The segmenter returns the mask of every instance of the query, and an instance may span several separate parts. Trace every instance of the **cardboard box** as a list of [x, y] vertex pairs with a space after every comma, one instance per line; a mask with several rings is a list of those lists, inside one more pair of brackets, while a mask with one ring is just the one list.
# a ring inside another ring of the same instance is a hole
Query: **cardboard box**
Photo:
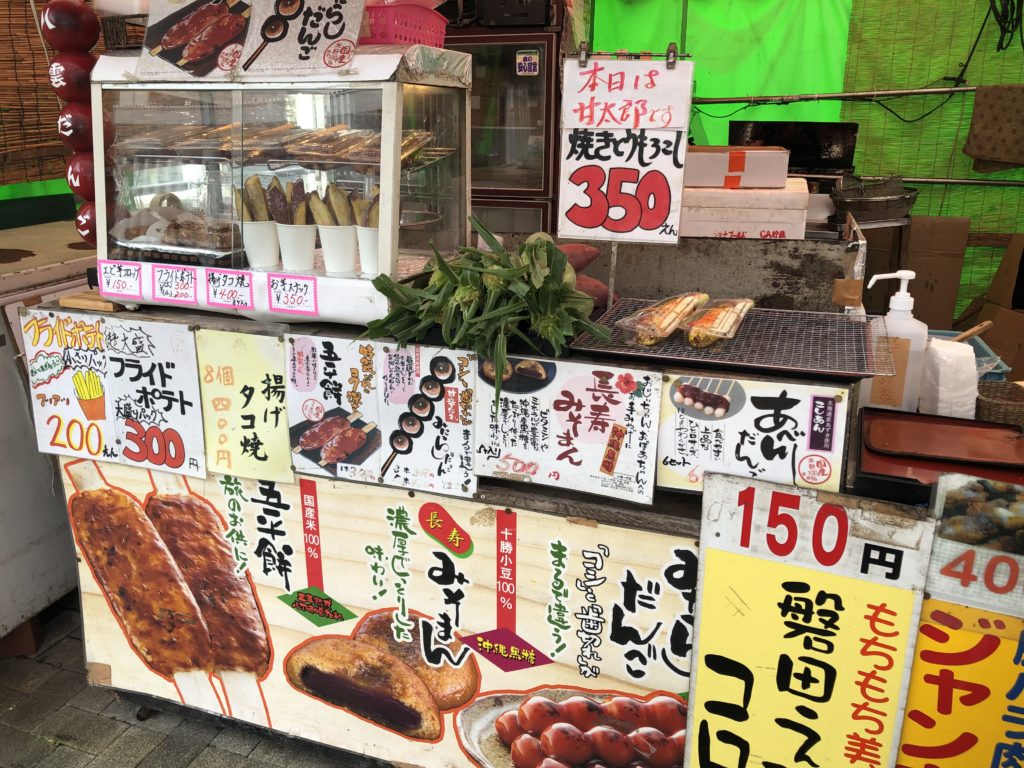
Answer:
[[990, 288], [986, 294], [986, 300], [1005, 308], [1016, 309], [1024, 309], [1024, 281], [1018, 284], [1019, 275], [1024, 247], [1024, 234], [1017, 234], [1010, 241]]
[[784, 188], [766, 189], [684, 188], [680, 218], [680, 235], [686, 237], [769, 239], [804, 239], [809, 196], [806, 179], [802, 178], [789, 178]]
[[910, 283], [910, 291], [915, 298], [914, 315], [934, 330], [948, 330], [952, 328], [971, 219], [964, 217], [944, 217], [912, 216], [909, 228], [909, 241], [902, 262], [903, 268], [913, 270], [918, 277]]
[[687, 148], [684, 172], [684, 187], [767, 188], [781, 188], [786, 185], [790, 151], [781, 147], [693, 146]]
[[1012, 370], [1007, 374], [1007, 381], [1024, 380], [1024, 310], [1012, 310], [986, 300], [976, 321], [992, 320], [994, 326], [985, 334], [984, 340], [992, 349]]

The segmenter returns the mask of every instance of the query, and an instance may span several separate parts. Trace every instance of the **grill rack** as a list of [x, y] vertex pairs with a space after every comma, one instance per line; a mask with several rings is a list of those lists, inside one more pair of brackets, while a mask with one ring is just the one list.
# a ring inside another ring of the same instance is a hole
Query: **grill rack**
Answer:
[[735, 337], [702, 349], [689, 348], [683, 331], [679, 331], [658, 345], [645, 347], [630, 343], [632, 333], [615, 325], [617, 321], [657, 302], [650, 300], [621, 298], [595, 322], [608, 326], [612, 333], [611, 342], [602, 342], [584, 331], [569, 345], [575, 351], [596, 354], [612, 354], [681, 364], [694, 363], [727, 367], [764, 369], [847, 379], [894, 375], [895, 371], [887, 335], [880, 317], [758, 308], [753, 308], [748, 312]]

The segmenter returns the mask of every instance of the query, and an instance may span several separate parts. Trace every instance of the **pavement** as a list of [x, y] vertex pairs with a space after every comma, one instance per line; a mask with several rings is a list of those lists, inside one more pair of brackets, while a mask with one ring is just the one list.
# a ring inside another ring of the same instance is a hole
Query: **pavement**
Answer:
[[43, 642], [38, 652], [30, 657], [0, 658], [0, 768], [389, 768], [387, 764], [342, 751], [294, 739], [159, 700], [86, 684], [81, 622], [77, 593], [71, 593], [43, 612]]

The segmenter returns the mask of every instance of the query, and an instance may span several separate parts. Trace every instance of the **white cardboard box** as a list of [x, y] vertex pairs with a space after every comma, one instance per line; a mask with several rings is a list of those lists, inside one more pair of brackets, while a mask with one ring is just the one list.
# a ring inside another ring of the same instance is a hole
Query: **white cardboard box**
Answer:
[[790, 151], [781, 147], [688, 146], [684, 174], [684, 187], [755, 188], [783, 188], [786, 184]]
[[682, 198], [680, 236], [687, 237], [794, 239], [804, 239], [805, 235], [809, 197], [806, 178], [788, 178], [784, 188], [770, 189], [685, 188]]

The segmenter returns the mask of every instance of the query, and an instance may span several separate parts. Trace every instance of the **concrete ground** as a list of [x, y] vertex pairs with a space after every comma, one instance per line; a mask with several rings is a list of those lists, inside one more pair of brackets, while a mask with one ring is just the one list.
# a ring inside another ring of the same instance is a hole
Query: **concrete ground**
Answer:
[[[158, 701], [87, 685], [84, 667], [82, 632], [76, 592], [53, 605], [44, 615], [44, 641], [35, 656], [0, 659], [0, 768], [387, 768], [387, 764], [348, 753], [272, 734], [268, 731]], [[161, 707], [150, 713], [140, 707]]]

